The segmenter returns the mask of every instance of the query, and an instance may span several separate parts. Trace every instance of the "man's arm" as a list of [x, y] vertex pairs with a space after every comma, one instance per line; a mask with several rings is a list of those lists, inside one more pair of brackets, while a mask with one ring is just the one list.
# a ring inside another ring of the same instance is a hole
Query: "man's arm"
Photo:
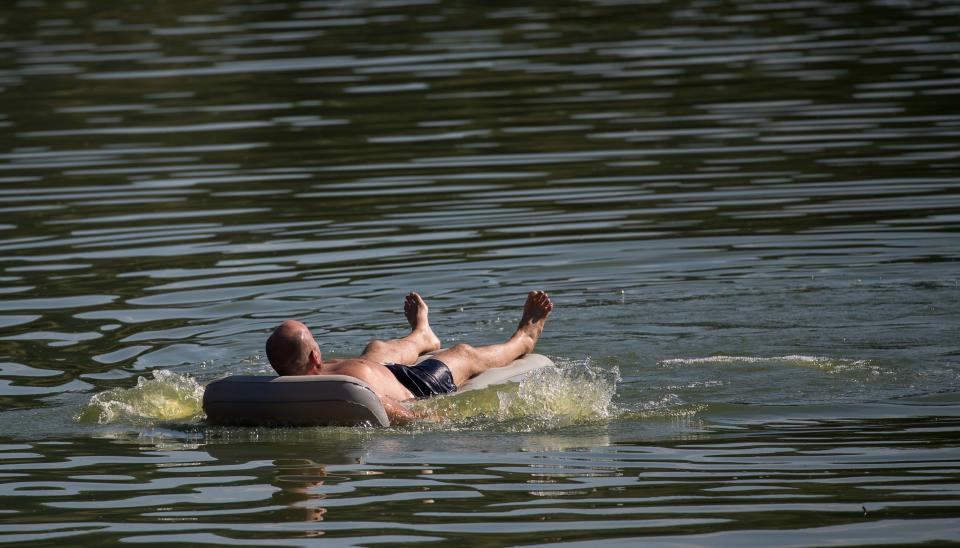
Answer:
[[392, 398], [384, 396], [379, 396], [388, 417], [392, 425], [399, 425], [406, 424], [418, 419], [439, 420], [439, 416], [435, 413], [411, 409], [402, 403]]

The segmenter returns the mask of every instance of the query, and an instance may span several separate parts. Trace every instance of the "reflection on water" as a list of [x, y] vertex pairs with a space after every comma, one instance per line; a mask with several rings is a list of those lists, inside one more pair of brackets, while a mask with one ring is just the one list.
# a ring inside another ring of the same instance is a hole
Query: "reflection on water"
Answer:
[[203, 441], [120, 437], [113, 439], [68, 438], [55, 444], [10, 442], [1, 448], [0, 473], [7, 475], [0, 497], [18, 497], [18, 511], [49, 515], [55, 521], [43, 529], [27, 523], [0, 525], [4, 541], [66, 537], [86, 543], [94, 538], [132, 541], [253, 542], [268, 523], [272, 538], [298, 543], [319, 536], [360, 544], [414, 540], [537, 542], [640, 538], [666, 544], [758, 543], [815, 545], [824, 542], [904, 542], [960, 540], [956, 522], [958, 469], [952, 444], [958, 430], [955, 406], [949, 417], [924, 416], [943, 410], [931, 405], [921, 412], [902, 411], [901, 419], [789, 420], [779, 425], [737, 425], [720, 420], [715, 430], [685, 439], [652, 443], [625, 440], [617, 443], [573, 432], [548, 439], [500, 440], [479, 453], [470, 448], [487, 440], [486, 434], [449, 432], [407, 437], [341, 429], [263, 430], [268, 438], [216, 437]]
[[[958, 375], [960, 178], [959, 6], [950, 0], [803, 2], [676, 1], [479, 4], [426, 0], [333, 3], [302, 1], [162, 2], [120, 6], [82, 0], [17, 0], [0, 8], [0, 432], [2, 540], [140, 541], [373, 544], [432, 539], [518, 544], [579, 540], [745, 545], [957, 541], [955, 416]], [[426, 294], [443, 342], [496, 342], [514, 327], [524, 292], [539, 286], [550, 291], [558, 305], [538, 350], [559, 360], [598, 368], [603, 382], [568, 386], [561, 382], [487, 393], [483, 402], [456, 400], [444, 429], [314, 432], [206, 429], [192, 406], [203, 383], [228, 374], [267, 374], [261, 348], [267, 330], [286, 317], [304, 319], [332, 357], [353, 354], [371, 338], [393, 337], [401, 330], [400, 297], [412, 288]], [[511, 415], [546, 418], [533, 428]]]

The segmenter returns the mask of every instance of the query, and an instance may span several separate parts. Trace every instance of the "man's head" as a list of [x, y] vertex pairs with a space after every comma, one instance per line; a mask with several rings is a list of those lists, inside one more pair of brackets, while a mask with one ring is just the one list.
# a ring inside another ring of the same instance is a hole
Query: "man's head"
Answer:
[[277, 373], [282, 376], [289, 375], [307, 375], [319, 373], [322, 364], [320, 349], [309, 330], [303, 323], [292, 320], [287, 320], [277, 327], [266, 342], [266, 352], [270, 363]]

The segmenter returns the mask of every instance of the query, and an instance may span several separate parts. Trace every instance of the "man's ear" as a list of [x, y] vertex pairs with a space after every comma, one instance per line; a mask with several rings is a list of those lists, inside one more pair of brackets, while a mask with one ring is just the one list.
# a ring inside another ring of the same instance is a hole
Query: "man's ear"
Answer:
[[309, 357], [309, 363], [314, 366], [318, 371], [322, 363], [321, 358], [319, 351], [315, 350], [311, 350]]

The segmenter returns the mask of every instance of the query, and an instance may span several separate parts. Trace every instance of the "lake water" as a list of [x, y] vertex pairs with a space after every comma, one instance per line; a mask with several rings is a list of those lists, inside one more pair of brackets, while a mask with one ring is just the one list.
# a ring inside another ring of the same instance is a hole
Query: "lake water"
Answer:
[[[67, 545], [161, 543], [341, 546], [431, 542], [437, 545], [519, 545], [604, 542], [616, 546], [789, 546], [960, 542], [960, 7], [954, 0], [456, 2], [451, 0], [128, 2], [10, 0], [0, 10], [0, 542]], [[561, 368], [539, 382], [425, 403], [449, 414], [444, 422], [391, 429], [252, 429], [208, 427], [198, 404], [205, 383], [230, 374], [268, 373], [262, 342], [281, 319], [299, 318], [312, 327], [327, 356], [350, 356], [369, 340], [403, 335], [402, 295], [416, 289], [431, 303], [432, 323], [445, 344], [499, 342], [513, 330], [526, 291], [545, 288], [557, 304], [538, 349]]]

